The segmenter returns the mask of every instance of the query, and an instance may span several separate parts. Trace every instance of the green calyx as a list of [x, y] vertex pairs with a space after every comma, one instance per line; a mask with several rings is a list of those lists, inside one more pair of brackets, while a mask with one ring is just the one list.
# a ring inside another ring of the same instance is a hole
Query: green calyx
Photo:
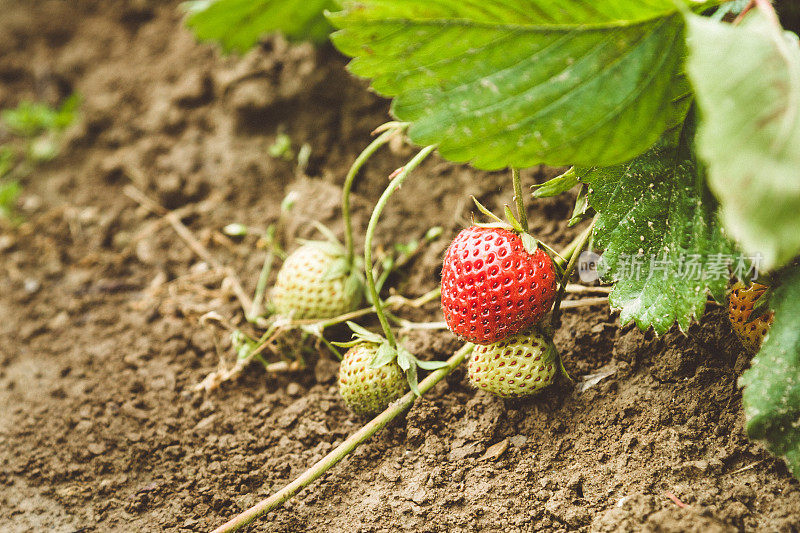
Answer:
[[421, 361], [399, 343], [394, 348], [385, 337], [373, 332], [349, 320], [347, 324], [353, 332], [353, 340], [345, 342], [335, 342], [331, 344], [341, 347], [350, 348], [363, 343], [378, 345], [374, 356], [368, 366], [373, 369], [377, 369], [396, 361], [405, 374], [411, 391], [417, 396], [421, 395], [418, 386], [418, 368], [431, 371], [444, 367], [447, 363], [443, 361]]
[[473, 225], [484, 228], [496, 228], [509, 230], [519, 235], [522, 241], [523, 246], [529, 254], [534, 254], [539, 247], [541, 243], [529, 233], [526, 227], [520, 221], [513, 213], [511, 209], [508, 205], [504, 206], [505, 221], [497, 216], [482, 204], [474, 196], [470, 196], [480, 212], [495, 221], [491, 223], [480, 223], [473, 221]]
[[483, 205], [472, 195], [472, 199], [479, 211], [496, 222], [490, 223], [480, 223], [473, 221], [473, 225], [484, 228], [496, 228], [509, 230], [519, 235], [521, 239], [524, 249], [530, 254], [534, 254], [538, 249], [542, 249], [551, 259], [559, 275], [563, 276], [563, 266], [568, 262], [562, 257], [551, 247], [532, 236], [527, 230], [527, 220], [524, 225], [513, 213], [508, 205], [504, 206], [504, 211], [507, 221], [502, 220]]
[[568, 222], [568, 227], [572, 227], [585, 219], [590, 208], [588, 201], [588, 189], [581, 181], [582, 177], [587, 173], [586, 169], [577, 170], [576, 167], [571, 167], [564, 173], [541, 184], [535, 184], [530, 188], [534, 189], [532, 196], [535, 198], [545, 198], [557, 196], [580, 184], [580, 188], [570, 220]]

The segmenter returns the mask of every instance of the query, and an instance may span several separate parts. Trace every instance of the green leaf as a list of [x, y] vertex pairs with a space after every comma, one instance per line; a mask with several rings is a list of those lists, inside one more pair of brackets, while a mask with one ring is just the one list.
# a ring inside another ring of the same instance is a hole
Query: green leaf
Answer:
[[439, 238], [443, 233], [443, 227], [439, 226], [434, 226], [427, 230], [424, 236], [424, 240], [427, 242], [430, 242]]
[[81, 95], [77, 93], [73, 93], [63, 101], [61, 105], [57, 110], [53, 120], [53, 126], [55, 130], [60, 131], [65, 129], [74, 123], [78, 115], [78, 110], [82, 101]]
[[334, 250], [338, 250], [338, 254], [345, 255], [344, 247], [330, 228], [316, 220], [312, 220], [311, 222], [314, 227], [325, 237], [327, 243], [335, 246]]
[[394, 243], [394, 249], [398, 254], [405, 255], [411, 255], [419, 249], [420, 244], [418, 240], [413, 239], [406, 243]]
[[370, 368], [379, 368], [393, 361], [397, 356], [397, 351], [391, 347], [388, 341], [384, 341], [379, 346], [370, 364]]
[[757, 8], [738, 27], [689, 15], [687, 19], [689, 48], [688, 73], [694, 86], [702, 117], [697, 136], [697, 150], [708, 166], [709, 186], [720, 201], [722, 221], [732, 237], [738, 240], [745, 252], [763, 255], [763, 266], [767, 268], [783, 265], [800, 252], [800, 233], [796, 216], [800, 210], [800, 52], [796, 35], [783, 31]]
[[800, 330], [797, 326], [797, 318], [800, 314], [800, 268], [795, 267], [789, 272], [775, 292], [772, 299], [775, 311], [774, 322], [759, 352], [752, 361], [751, 366], [740, 378], [739, 384], [744, 387], [743, 400], [746, 419], [746, 430], [751, 439], [766, 440], [767, 447], [774, 454], [783, 458], [796, 478], [800, 479], [800, 428], [797, 423], [800, 418]]
[[235, 349], [237, 354], [237, 360], [243, 360], [249, 358], [258, 343], [240, 330], [236, 329], [231, 334], [231, 342]]
[[361, 272], [354, 269], [347, 278], [344, 287], [344, 294], [348, 301], [360, 303], [363, 296], [359, 296], [364, 292], [364, 283]]
[[753, 304], [753, 308], [748, 318], [748, 321], [752, 321], [756, 319], [772, 312], [770, 301], [772, 296], [772, 290], [767, 288]]
[[566, 172], [541, 184], [534, 185], [535, 189], [533, 193], [533, 198], [540, 198], [556, 196], [571, 189], [580, 182], [579, 177], [575, 171], [574, 166]]
[[670, 143], [660, 143], [656, 147], [627, 164], [590, 171], [582, 180], [590, 187], [589, 203], [598, 213], [595, 224], [595, 244], [604, 250], [598, 269], [604, 280], [617, 282], [609, 298], [612, 307], [621, 309], [621, 323], [633, 320], [642, 330], [651, 326], [662, 335], [676, 322], [686, 331], [693, 317], [699, 318], [704, 313], [708, 289], [718, 301], [723, 301], [731, 270], [740, 258], [722, 232], [697, 167], [683, 150]]
[[406, 375], [407, 380], [410, 389], [418, 398], [421, 394], [418, 388], [418, 384], [417, 361], [416, 357], [407, 350], [401, 346], [398, 346], [397, 353], [397, 362]]
[[245, 52], [254, 46], [260, 38], [274, 32], [281, 32], [289, 39], [321, 42], [326, 40], [330, 27], [324, 17], [325, 10], [334, 8], [336, 4], [334, 0], [218, 0], [213, 2], [189, 4], [187, 25], [200, 41], [213, 41], [219, 43], [224, 51]]
[[480, 212], [484, 215], [495, 221], [500, 224], [507, 225], [504, 221], [498, 217], [493, 213], [478, 200], [475, 196], [470, 196], [473, 202]]
[[12, 219], [13, 217], [17, 201], [22, 191], [21, 185], [16, 180], [6, 181], [0, 182], [0, 218]]
[[294, 157], [294, 154], [292, 150], [292, 142], [290, 137], [284, 133], [279, 133], [272, 145], [268, 148], [267, 152], [271, 157], [283, 159], [290, 162]]
[[401, 346], [398, 346], [397, 351], [397, 361], [399, 365], [403, 371], [407, 371], [414, 366], [414, 356], [407, 350]]
[[373, 88], [382, 95], [394, 97], [392, 113], [401, 120], [411, 122], [409, 137], [419, 145], [437, 144], [440, 155], [452, 161], [469, 162], [481, 169], [498, 169], [508, 166], [523, 168], [544, 162], [553, 165], [612, 165], [628, 160], [648, 149], [664, 131], [681, 123], [691, 101], [688, 83], [683, 74], [684, 22], [673, 0], [559, 0], [360, 0], [343, 2], [344, 10], [328, 17], [339, 30], [332, 35], [333, 43], [344, 53], [355, 58], [348, 67], [356, 75], [371, 78]]
[[10, 131], [16, 135], [27, 137], [33, 137], [45, 132], [59, 133], [72, 124], [77, 116], [77, 109], [81, 100], [79, 95], [74, 94], [64, 100], [60, 108], [52, 108], [45, 104], [25, 101], [19, 104], [16, 108], [4, 110], [0, 115], [0, 119]]
[[405, 372], [408, 384], [410, 389], [417, 397], [421, 396], [418, 386], [418, 378], [417, 365], [412, 364]]
[[366, 329], [352, 321], [347, 321], [346, 323], [349, 328], [353, 331], [354, 337], [360, 340], [368, 342], [381, 343], [385, 340], [381, 336]]
[[416, 362], [417, 366], [425, 370], [436, 370], [444, 367], [449, 364], [445, 361], [429, 361], [417, 360]]
[[332, 261], [321, 278], [324, 280], [332, 280], [349, 276], [349, 272], [350, 266], [345, 258], [341, 257]]
[[[355, 346], [365, 341], [358, 338], [345, 342], [339, 341], [332, 341], [331, 344], [337, 347], [350, 348]], [[315, 334], [306, 326], [301, 326], [302, 330], [308, 332], [306, 333]]]
[[15, 153], [11, 148], [3, 145], [0, 149], [0, 179], [5, 177], [10, 174], [14, 167], [15, 166], [17, 157]]
[[539, 246], [539, 241], [534, 237], [528, 233], [523, 232], [520, 235], [523, 247], [529, 254], [534, 254], [537, 250]]
[[568, 223], [568, 227], [572, 227], [582, 221], [584, 218], [589, 206], [588, 201], [588, 194], [585, 186], [582, 186], [576, 200], [571, 218]]
[[508, 205], [504, 205], [504, 214], [508, 222], [511, 226], [515, 232], [521, 233], [525, 231], [521, 224], [514, 215], [512, 211]]

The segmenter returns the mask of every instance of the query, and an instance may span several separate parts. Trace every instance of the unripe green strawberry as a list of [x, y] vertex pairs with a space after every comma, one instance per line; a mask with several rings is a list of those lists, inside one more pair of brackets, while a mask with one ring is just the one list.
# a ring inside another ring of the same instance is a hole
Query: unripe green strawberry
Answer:
[[498, 396], [509, 398], [531, 395], [552, 384], [560, 366], [557, 353], [552, 341], [534, 329], [492, 344], [476, 346], [468, 364], [468, 377], [475, 386]]
[[754, 353], [758, 351], [773, 322], [774, 313], [768, 312], [751, 320], [751, 315], [757, 302], [769, 288], [763, 284], [753, 283], [747, 288], [740, 281], [733, 286], [729, 299], [729, 318], [733, 329], [746, 349]]
[[312, 242], [303, 245], [287, 257], [280, 270], [271, 293], [271, 302], [276, 314], [297, 319], [318, 319], [335, 317], [353, 310], [360, 303], [361, 295], [357, 282], [348, 271], [343, 255], [335, 244], [322, 242]]
[[384, 410], [390, 403], [404, 395], [408, 389], [408, 383], [405, 375], [395, 360], [376, 368], [371, 368], [370, 364], [375, 357], [380, 345], [375, 343], [362, 342], [350, 348], [343, 357], [339, 371], [339, 391], [344, 401], [353, 412], [361, 416], [375, 414]]

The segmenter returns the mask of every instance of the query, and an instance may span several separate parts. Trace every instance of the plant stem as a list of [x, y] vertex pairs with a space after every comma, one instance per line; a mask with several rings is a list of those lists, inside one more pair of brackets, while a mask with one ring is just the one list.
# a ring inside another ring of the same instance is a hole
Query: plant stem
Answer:
[[569, 258], [561, 281], [559, 290], [554, 307], [552, 316], [551, 325], [555, 329], [560, 316], [561, 302], [565, 293], [569, 278], [573, 270], [579, 256], [592, 234], [594, 225], [594, 219], [583, 233], [568, 246], [569, 250]]
[[419, 308], [429, 302], [437, 299], [441, 297], [441, 287], [439, 286], [417, 298], [413, 299], [409, 299], [399, 295], [394, 295], [389, 297], [386, 302], [387, 303], [399, 305], [408, 305], [415, 308]]
[[[316, 319], [295, 320], [284, 324], [288, 327], [309, 327], [321, 331], [331, 326], [361, 317], [371, 313], [376, 312], [374, 306], [368, 307], [346, 313], [329, 319], [320, 320]], [[440, 287], [438, 287], [415, 299], [409, 299], [399, 295], [391, 295], [384, 303], [394, 308], [405, 306], [418, 308], [440, 297], [441, 295]]]
[[566, 258], [567, 261], [568, 262], [561, 266], [565, 267], [572, 256], [576, 249], [583, 239], [583, 234], [580, 234], [570, 242], [566, 246], [559, 255], [564, 258]]
[[358, 156], [349, 170], [343, 186], [342, 207], [342, 211], [345, 227], [345, 240], [347, 265], [352, 267], [354, 259], [354, 247], [352, 225], [352, 220], [350, 210], [350, 193], [355, 178], [361, 168], [364, 164], [379, 148], [385, 144], [397, 133], [398, 129], [393, 127], [384, 132], [370, 143]]
[[[392, 420], [410, 407], [414, 403], [416, 396], [413, 392], [409, 392], [400, 399], [392, 404], [380, 414], [365, 425], [322, 459], [307, 470], [287, 486], [232, 519], [211, 533], [228, 533], [238, 530], [264, 514], [280, 506], [296, 494], [321, 476], [345, 457], [357, 447], [388, 424]], [[461, 364], [473, 349], [473, 344], [467, 343], [450, 357], [447, 361], [447, 365], [433, 372], [419, 383], [420, 394], [428, 391]]]
[[[429, 236], [432, 230], [428, 230], [423, 236], [416, 247], [410, 252], [404, 252], [395, 257], [391, 255], [388, 256], [390, 260], [388, 266], [384, 263], [382, 266], [380, 274], [376, 283], [377, 292], [380, 293], [385, 282], [392, 273], [401, 269], [423, 251], [424, 246], [438, 238], [441, 231], [439, 231], [433, 236]], [[441, 230], [440, 227], [435, 229]]]
[[527, 215], [522, 193], [520, 174], [519, 170], [516, 168], [512, 168], [512, 177], [514, 192], [514, 198], [516, 203], [517, 215], [519, 221], [524, 231], [527, 233], [529, 229]]
[[274, 254], [271, 248], [267, 252], [267, 253], [259, 276], [255, 293], [249, 313], [245, 318], [250, 322], [254, 322], [261, 314], [261, 309], [266, 291], [267, 282], [274, 262]]
[[317, 337], [336, 357], [340, 362], [343, 358], [341, 352], [329, 341], [322, 335], [318, 335]]
[[408, 175], [426, 158], [435, 150], [436, 146], [432, 145], [422, 149], [412, 160], [408, 162], [391, 182], [379, 199], [370, 218], [365, 237], [364, 248], [364, 261], [366, 281], [375, 309], [385, 336], [392, 348], [396, 348], [397, 344], [386, 317], [383, 311], [383, 306], [376, 288], [373, 270], [372, 255], [372, 242], [376, 227], [381, 214], [390, 197], [403, 183]]

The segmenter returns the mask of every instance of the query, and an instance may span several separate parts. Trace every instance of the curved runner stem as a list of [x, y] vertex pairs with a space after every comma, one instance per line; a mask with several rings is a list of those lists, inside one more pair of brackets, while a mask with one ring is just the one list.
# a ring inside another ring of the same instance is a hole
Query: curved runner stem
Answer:
[[422, 149], [417, 155], [408, 162], [390, 183], [381, 196], [376, 205], [370, 218], [365, 237], [364, 250], [364, 261], [366, 282], [370, 294], [385, 337], [389, 341], [391, 348], [396, 348], [397, 344], [386, 317], [383, 311], [383, 306], [376, 288], [372, 262], [372, 242], [377, 224], [381, 214], [392, 194], [400, 187], [411, 172], [435, 150], [436, 146], [432, 145]]
[[385, 144], [402, 128], [398, 125], [389, 128], [367, 146], [356, 159], [350, 168], [344, 182], [342, 197], [342, 215], [344, 220], [345, 230], [345, 236], [346, 258], [348, 266], [352, 266], [354, 259], [354, 247], [352, 225], [352, 221], [350, 209], [350, 194], [354, 180], [359, 171], [368, 159], [381, 147]]
[[[264, 514], [280, 506], [296, 494], [321, 476], [345, 457], [357, 447], [371, 437], [414, 403], [416, 396], [413, 392], [409, 392], [402, 397], [348, 438], [322, 459], [307, 470], [287, 486], [243, 512], [215, 530], [211, 533], [229, 533], [240, 529]], [[418, 384], [420, 393], [424, 393], [428, 391], [461, 364], [474, 348], [471, 343], [467, 343], [450, 357], [447, 361], [447, 365], [433, 372]]]

